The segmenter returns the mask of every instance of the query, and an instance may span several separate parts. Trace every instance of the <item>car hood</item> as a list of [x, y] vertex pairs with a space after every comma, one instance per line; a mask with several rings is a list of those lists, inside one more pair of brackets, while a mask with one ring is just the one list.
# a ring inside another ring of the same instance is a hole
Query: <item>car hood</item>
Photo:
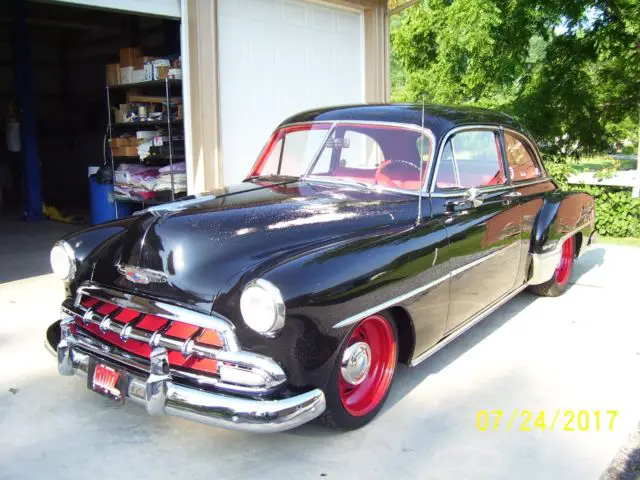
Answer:
[[[399, 223], [396, 206], [416, 199], [402, 195], [354, 187], [294, 181], [280, 183], [248, 182], [220, 190], [208, 196], [167, 205], [137, 216], [123, 233], [112, 239], [97, 257], [91, 278], [96, 282], [184, 304], [209, 313], [218, 292], [255, 277], [286, 260], [331, 243], [381, 232], [383, 227], [391, 227]], [[123, 275], [122, 269], [136, 266], [133, 270], [146, 269], [153, 271], [145, 278]]]

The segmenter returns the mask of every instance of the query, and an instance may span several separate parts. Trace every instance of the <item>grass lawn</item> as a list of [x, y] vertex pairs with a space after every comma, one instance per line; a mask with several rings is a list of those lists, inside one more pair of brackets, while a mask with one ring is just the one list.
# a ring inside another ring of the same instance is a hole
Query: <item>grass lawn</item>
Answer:
[[640, 247], [640, 238], [629, 237], [625, 238], [608, 237], [604, 236], [599, 236], [599, 242], [605, 244], [610, 244], [630, 246]]
[[637, 161], [635, 158], [631, 158], [617, 159], [605, 154], [599, 155], [583, 157], [576, 161], [571, 161], [570, 164], [575, 173], [586, 172], [595, 172], [607, 168], [612, 168], [618, 170], [635, 170]]

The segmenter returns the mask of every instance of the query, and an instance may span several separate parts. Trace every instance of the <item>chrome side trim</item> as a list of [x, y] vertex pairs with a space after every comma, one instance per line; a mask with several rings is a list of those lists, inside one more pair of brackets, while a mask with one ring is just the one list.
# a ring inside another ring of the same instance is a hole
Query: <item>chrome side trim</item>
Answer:
[[463, 272], [480, 264], [493, 258], [498, 255], [515, 246], [520, 248], [520, 243], [516, 242], [517, 243], [512, 243], [506, 246], [488, 254], [480, 258], [462, 266], [455, 269], [450, 272], [450, 276], [453, 277], [458, 275]]
[[443, 348], [448, 344], [485, 318], [518, 294], [528, 286], [527, 282], [516, 289], [502, 297], [492, 305], [481, 312], [444, 338], [438, 343], [423, 353], [413, 358], [409, 364], [413, 368]]
[[518, 188], [528, 186], [534, 185], [542, 183], [551, 182], [553, 178], [549, 177], [545, 177], [545, 178], [538, 179], [519, 182], [515, 183], [512, 185], [514, 188]]
[[460, 267], [433, 281], [428, 284], [410, 291], [402, 295], [396, 297], [349, 317], [335, 324], [332, 328], [340, 328], [349, 326], [373, 314], [404, 301], [414, 296], [424, 292], [453, 277], [498, 255], [508, 249], [519, 245], [519, 243], [514, 243], [486, 255], [474, 261]]
[[110, 288], [87, 282], [78, 288], [74, 306], [80, 308], [80, 302], [83, 295], [91, 296], [105, 302], [109, 302], [123, 308], [129, 308], [147, 314], [159, 316], [171, 321], [178, 321], [213, 330], [219, 332], [224, 344], [225, 349], [231, 351], [240, 351], [233, 325], [221, 316], [207, 315], [174, 305], [153, 300]]
[[404, 301], [414, 296], [424, 292], [436, 286], [450, 278], [450, 274], [447, 274], [433, 281], [428, 284], [410, 291], [402, 295], [393, 298], [389, 300], [343, 320], [334, 325], [333, 328], [342, 328], [353, 324], [367, 317], [384, 309]]
[[[515, 187], [510, 185], [499, 185], [501, 186], [496, 186], [478, 187], [477, 190], [479, 195], [489, 194], [494, 193], [499, 193], [505, 191], [514, 190]], [[455, 191], [447, 192], [444, 191], [431, 193], [429, 195], [433, 198], [450, 198], [461, 197], [471, 189], [456, 189]]]

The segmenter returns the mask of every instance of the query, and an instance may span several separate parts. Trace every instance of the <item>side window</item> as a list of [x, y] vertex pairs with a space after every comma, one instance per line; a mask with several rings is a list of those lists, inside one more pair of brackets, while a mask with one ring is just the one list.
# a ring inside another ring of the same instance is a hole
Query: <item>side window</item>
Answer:
[[438, 170], [436, 185], [437, 189], [458, 188], [465, 189], [499, 185], [505, 184], [506, 180], [502, 163], [498, 140], [495, 132], [483, 130], [476, 131], [465, 131], [457, 134], [450, 138], [445, 146]]
[[437, 189], [443, 189], [458, 188], [458, 184], [454, 167], [453, 152], [450, 140], [446, 145], [443, 152], [438, 169], [438, 172], [436, 184]]
[[532, 154], [522, 141], [512, 134], [504, 132], [506, 154], [509, 166], [510, 176], [514, 182], [531, 180], [542, 177], [542, 172]]
[[278, 172], [278, 168], [282, 147], [283, 141], [281, 137], [276, 144], [271, 150], [262, 170], [271, 174], [275, 174]]
[[375, 169], [384, 160], [382, 152], [377, 142], [371, 137], [365, 134], [355, 131], [346, 131], [343, 138], [339, 139], [340, 143], [340, 154], [339, 163], [340, 167], [367, 169]]

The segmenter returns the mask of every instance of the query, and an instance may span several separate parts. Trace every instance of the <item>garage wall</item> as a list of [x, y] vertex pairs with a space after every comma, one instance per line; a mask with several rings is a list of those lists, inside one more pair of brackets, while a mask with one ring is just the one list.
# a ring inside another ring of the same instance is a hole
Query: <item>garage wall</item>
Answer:
[[304, 110], [334, 104], [362, 103], [365, 99], [364, 84], [364, 19], [362, 11], [289, 0], [237, 0], [218, 2], [218, 39], [220, 94], [221, 147], [224, 184], [239, 183], [245, 178], [259, 153], [275, 126], [291, 115]]
[[[286, 74], [293, 66], [295, 58], [284, 49], [264, 57], [254, 53], [266, 50], [258, 43], [253, 47], [233, 31], [232, 24], [228, 26], [231, 30], [220, 33], [221, 18], [227, 15], [233, 23], [233, 6], [239, 0], [182, 0], [183, 27], [188, 24], [183, 40], [183, 55], [188, 55], [190, 66], [188, 76], [185, 80], [191, 96], [191, 114], [187, 131], [187, 147], [192, 153], [188, 155], [189, 193], [196, 193], [206, 191], [236, 181], [245, 175], [271, 130], [287, 115], [309, 107], [302, 103], [295, 103], [284, 94], [262, 86], [265, 76], [259, 68], [251, 75], [239, 76], [242, 88], [227, 84], [230, 88], [224, 86], [223, 68], [234, 68], [235, 55], [222, 50], [219, 42], [234, 38], [242, 45], [236, 47], [241, 62], [248, 63], [254, 58], [265, 70], [265, 58], [271, 58], [271, 69], [276, 63]], [[341, 103], [386, 101], [388, 96], [388, 59], [385, 0], [316, 0], [307, 2], [304, 7], [332, 11], [326, 6], [333, 4], [348, 7], [341, 11], [353, 13], [363, 24], [361, 32], [362, 40], [357, 42], [364, 51], [364, 65], [358, 74], [361, 78], [359, 92], [352, 92], [345, 88], [344, 98], [336, 99], [337, 88], [333, 82], [331, 89], [311, 89], [312, 93], [323, 105]], [[224, 148], [221, 114], [236, 115], [236, 124], [243, 127], [229, 133], [235, 137], [235, 145], [242, 145], [244, 136], [236, 133], [258, 127], [255, 112], [259, 108], [268, 117], [259, 128], [263, 130], [255, 133], [255, 145], [238, 154], [243, 159], [235, 162], [239, 173], [228, 173], [235, 167], [231, 157], [227, 160], [228, 147]], [[282, 110], [261, 107], [261, 99], [276, 95]], [[240, 104], [233, 99], [250, 96], [252, 107], [241, 113]], [[250, 21], [254, 28], [265, 28], [265, 20], [259, 17]], [[290, 34], [288, 42], [291, 52], [297, 51], [296, 35]], [[267, 0], [275, 5], [295, 5], [298, 1]], [[252, 11], [261, 0], [245, 2], [245, 10]], [[340, 74], [325, 80], [340, 83]], [[305, 28], [299, 23], [298, 34], [305, 35]], [[331, 91], [334, 99], [319, 97]], [[226, 94], [242, 90], [242, 96]], [[333, 60], [328, 60], [329, 68], [334, 69]], [[267, 11], [266, 15], [273, 20], [273, 13]], [[349, 47], [357, 43], [348, 39]], [[299, 84], [290, 88], [306, 88]], [[344, 82], [352, 86], [354, 81]], [[325, 59], [333, 56], [325, 54]], [[286, 28], [296, 29], [295, 25]], [[340, 47], [337, 51], [340, 58]]]

